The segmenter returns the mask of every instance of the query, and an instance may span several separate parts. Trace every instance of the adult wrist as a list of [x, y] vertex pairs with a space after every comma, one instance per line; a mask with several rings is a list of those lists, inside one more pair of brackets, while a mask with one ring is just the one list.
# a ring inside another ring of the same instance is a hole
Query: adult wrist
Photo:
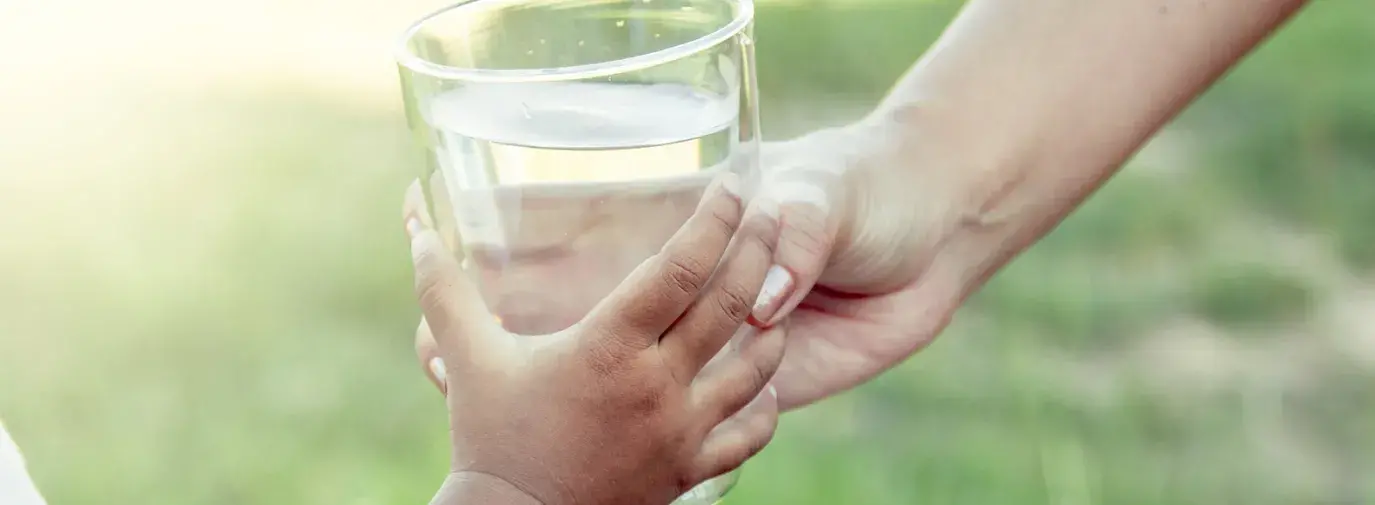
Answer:
[[541, 501], [505, 479], [490, 474], [479, 472], [455, 472], [448, 475], [436, 496], [430, 505], [545, 505]]
[[891, 97], [861, 122], [863, 128], [885, 141], [884, 183], [869, 190], [884, 192], [870, 197], [871, 205], [899, 205], [912, 210], [904, 219], [911, 228], [894, 231], [911, 237], [904, 249], [919, 252], [925, 259], [921, 276], [939, 275], [962, 297], [977, 289], [995, 270], [1040, 236], [1041, 223], [1055, 214], [1055, 189], [1046, 185], [1056, 176], [1043, 168], [1045, 157], [1034, 134], [1000, 118], [988, 103], [963, 100], [964, 93], [945, 93], [908, 88]]
[[825, 147], [822, 151], [833, 158], [819, 163], [843, 168], [837, 207], [833, 211], [838, 222], [828, 266], [818, 283], [828, 288], [848, 293], [873, 295], [889, 293], [910, 284], [922, 270], [920, 258], [945, 234], [946, 210], [952, 207], [945, 199], [951, 194], [925, 178], [922, 168], [930, 166], [923, 161], [928, 153], [922, 147], [924, 140], [916, 138], [902, 124], [879, 117], [870, 117], [836, 129], [820, 140]]

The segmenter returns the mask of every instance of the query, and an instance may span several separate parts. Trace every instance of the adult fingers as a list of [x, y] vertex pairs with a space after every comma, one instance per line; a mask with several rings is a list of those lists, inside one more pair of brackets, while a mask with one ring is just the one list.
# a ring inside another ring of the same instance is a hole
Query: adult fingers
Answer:
[[840, 225], [833, 212], [844, 200], [842, 179], [839, 167], [812, 164], [828, 162], [825, 158], [804, 164], [788, 164], [772, 167], [758, 198], [762, 202], [771, 202], [779, 208], [780, 234], [773, 265], [770, 269], [758, 308], [750, 319], [750, 324], [766, 329], [775, 324], [794, 310], [818, 280], [826, 266]]

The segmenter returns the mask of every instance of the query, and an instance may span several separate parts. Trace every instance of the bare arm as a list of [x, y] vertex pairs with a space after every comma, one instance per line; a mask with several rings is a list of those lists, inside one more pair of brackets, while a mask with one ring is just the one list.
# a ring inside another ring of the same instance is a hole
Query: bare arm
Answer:
[[948, 167], [951, 172], [938, 176], [924, 175], [921, 182], [955, 198], [944, 211], [960, 214], [959, 223], [935, 261], [956, 262], [969, 291], [977, 288], [987, 276], [1051, 229], [1123, 164], [1154, 133], [1305, 4], [1305, 0], [972, 0], [925, 57], [902, 79], [874, 116], [922, 143], [910, 163]]

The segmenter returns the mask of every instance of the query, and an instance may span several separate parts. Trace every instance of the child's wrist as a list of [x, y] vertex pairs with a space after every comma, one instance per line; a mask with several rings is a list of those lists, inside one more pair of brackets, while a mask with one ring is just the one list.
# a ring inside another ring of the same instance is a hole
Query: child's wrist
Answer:
[[479, 472], [451, 472], [432, 501], [430, 505], [547, 505], [508, 481], [496, 476]]

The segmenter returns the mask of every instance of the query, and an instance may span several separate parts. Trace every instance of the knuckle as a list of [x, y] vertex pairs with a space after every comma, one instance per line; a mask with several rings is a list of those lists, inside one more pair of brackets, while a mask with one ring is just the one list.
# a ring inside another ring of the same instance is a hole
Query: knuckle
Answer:
[[412, 248], [412, 257], [414, 265], [418, 269], [424, 268], [431, 269], [437, 268], [448, 253], [445, 249], [432, 234], [422, 234], [415, 242]]
[[820, 258], [826, 256], [832, 245], [833, 239], [826, 231], [826, 221], [812, 212], [794, 212], [786, 215], [782, 224], [783, 228], [780, 239], [788, 249], [792, 249], [808, 258]]
[[771, 258], [776, 248], [779, 236], [779, 225], [777, 220], [770, 216], [761, 214], [755, 216], [747, 226], [748, 228], [745, 235], [752, 242], [753, 246], [765, 252], [766, 252]]
[[[621, 359], [629, 359], [633, 354], [644, 350], [653, 345], [655, 341], [644, 339], [643, 330], [637, 330], [636, 321], [643, 316], [635, 315], [627, 315], [625, 320], [612, 322], [592, 331], [594, 338], [601, 353]], [[633, 309], [621, 313], [633, 312]]]
[[615, 339], [597, 338], [599, 339], [591, 339], [586, 351], [585, 356], [588, 366], [599, 378], [615, 378], [623, 375], [628, 367], [628, 358]]
[[436, 309], [444, 307], [447, 303], [449, 297], [450, 287], [447, 283], [443, 282], [439, 276], [435, 275], [426, 275], [424, 276], [417, 276], [416, 285], [417, 298], [422, 308], [427, 309]]
[[749, 295], [750, 291], [742, 285], [733, 283], [727, 283], [720, 289], [719, 293], [715, 298], [719, 312], [726, 316], [730, 322], [738, 325], [748, 317], [752, 310], [753, 301]]
[[737, 414], [750, 405], [766, 385], [771, 376], [757, 364], [749, 363], [742, 367], [743, 369], [736, 376], [740, 382], [728, 390], [722, 392], [716, 408], [718, 417], [729, 417]]
[[413, 258], [415, 274], [415, 289], [420, 298], [422, 303], [436, 299], [442, 299], [449, 287], [444, 280], [446, 276], [444, 260], [446, 262], [445, 253], [442, 248], [421, 246], [416, 248], [413, 252]]
[[761, 391], [768, 383], [772, 376], [769, 370], [764, 367], [763, 364], [757, 361], [751, 361], [746, 366], [748, 379], [752, 390], [756, 392]]
[[665, 258], [662, 279], [667, 286], [679, 295], [691, 295], [700, 291], [711, 271], [699, 260], [690, 256], [671, 255]]
[[771, 259], [775, 257], [778, 243], [777, 238], [778, 237], [777, 233], [773, 233], [769, 234], [763, 234], [755, 236], [756, 247], [762, 252], [765, 257]]
[[733, 234], [740, 224], [742, 207], [740, 202], [730, 197], [724, 196], [718, 196], [715, 203], [708, 206], [706, 215], [718, 233], [727, 236]]

